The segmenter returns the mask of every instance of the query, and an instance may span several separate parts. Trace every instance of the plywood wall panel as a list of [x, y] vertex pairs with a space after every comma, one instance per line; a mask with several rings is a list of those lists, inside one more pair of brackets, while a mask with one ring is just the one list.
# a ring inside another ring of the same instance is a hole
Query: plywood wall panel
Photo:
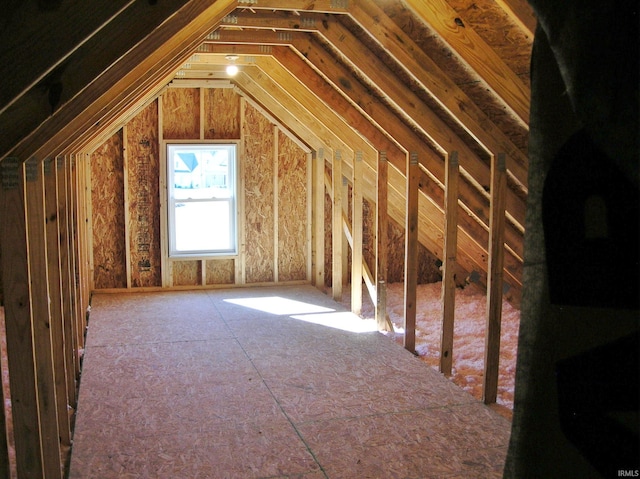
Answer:
[[196, 140], [200, 139], [200, 89], [196, 88], [168, 88], [162, 96], [163, 118], [163, 138], [167, 140], [176, 139], [192, 139]]
[[230, 284], [234, 284], [235, 280], [235, 261], [232, 259], [222, 259], [218, 260], [210, 260], [206, 261], [206, 285]]
[[201, 261], [173, 261], [173, 286], [195, 286], [201, 283]]
[[232, 89], [221, 88], [223, 89], [208, 89], [204, 90], [204, 139], [236, 139], [240, 138], [240, 96]]
[[94, 282], [95, 288], [110, 288], [127, 287], [125, 244], [124, 183], [123, 160], [123, 144], [122, 131], [119, 131], [98, 148], [91, 156], [91, 190], [93, 241]]
[[274, 281], [274, 269], [273, 265], [274, 251], [274, 214], [273, 210], [274, 200], [274, 187], [273, 183], [274, 169], [274, 150], [273, 127], [269, 121], [253, 107], [245, 103], [245, 109], [243, 129], [243, 139], [244, 151], [242, 156], [245, 188], [244, 195], [245, 239], [246, 250], [245, 275], [247, 283], [264, 282]]
[[158, 113], [157, 102], [153, 102], [132, 119], [127, 125], [126, 149], [127, 153], [129, 226], [130, 264], [131, 286], [136, 287], [161, 286], [160, 220], [159, 175]]
[[307, 176], [306, 153], [285, 135], [279, 132], [278, 138], [278, 263], [279, 281], [305, 280], [307, 271], [307, 197]]

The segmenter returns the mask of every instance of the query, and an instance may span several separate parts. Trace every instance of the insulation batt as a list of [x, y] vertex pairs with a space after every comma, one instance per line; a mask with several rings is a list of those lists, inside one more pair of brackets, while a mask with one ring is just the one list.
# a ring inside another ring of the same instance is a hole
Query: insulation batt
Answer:
[[[452, 381], [478, 399], [482, 399], [482, 393], [486, 320], [486, 296], [483, 290], [475, 284], [469, 284], [464, 289], [456, 288]], [[441, 282], [418, 285], [417, 294], [416, 339], [416, 351], [422, 360], [437, 370], [439, 366], [440, 347], [442, 322]], [[507, 302], [503, 300], [497, 403], [512, 410], [514, 393], [517, 347], [520, 311]], [[398, 341], [402, 341], [404, 316], [404, 283], [389, 283], [387, 287], [387, 310], [395, 329], [394, 335]], [[375, 314], [373, 306], [367, 295], [363, 294], [362, 318], [373, 318]], [[343, 295], [343, 303], [349, 304], [350, 300], [348, 288]]]

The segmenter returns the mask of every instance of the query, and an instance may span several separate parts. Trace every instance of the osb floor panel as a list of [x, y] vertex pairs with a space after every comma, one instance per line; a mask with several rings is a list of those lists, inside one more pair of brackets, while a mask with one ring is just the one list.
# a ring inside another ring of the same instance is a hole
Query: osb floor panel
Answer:
[[[305, 302], [339, 312], [345, 309], [311, 286], [227, 290], [94, 295], [90, 316], [69, 478], [298, 478], [302, 479], [341, 478], [499, 478], [503, 469], [510, 429], [508, 420], [491, 410], [384, 335], [374, 332], [354, 333], [301, 320], [324, 316], [298, 308]], [[274, 296], [290, 300], [275, 306], [281, 314], [272, 314], [254, 308], [271, 308]], [[244, 305], [229, 302], [253, 299]]]

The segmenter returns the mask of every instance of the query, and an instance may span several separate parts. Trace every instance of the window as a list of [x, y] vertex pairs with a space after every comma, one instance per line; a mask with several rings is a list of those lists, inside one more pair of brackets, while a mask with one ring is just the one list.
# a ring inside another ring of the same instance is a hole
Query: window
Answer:
[[232, 255], [237, 253], [236, 202], [236, 144], [167, 144], [169, 236], [169, 255], [173, 257], [178, 256]]

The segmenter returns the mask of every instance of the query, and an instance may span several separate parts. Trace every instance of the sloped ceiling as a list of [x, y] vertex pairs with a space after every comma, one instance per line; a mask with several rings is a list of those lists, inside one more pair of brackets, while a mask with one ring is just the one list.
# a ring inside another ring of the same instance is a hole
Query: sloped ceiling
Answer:
[[[375, 168], [378, 152], [385, 151], [392, 166], [389, 213], [402, 224], [404, 216], [404, 175], [408, 154], [416, 153], [421, 166], [420, 241], [438, 257], [442, 257], [444, 157], [457, 151], [461, 167], [459, 234], [460, 263], [466, 275], [476, 272], [485, 278], [488, 239], [490, 167], [491, 158], [504, 153], [507, 169], [505, 281], [517, 290], [521, 286], [522, 244], [525, 211], [529, 101], [529, 60], [535, 20], [526, 0], [271, 0], [217, 1], [189, 0], [88, 2], [84, 0], [10, 2], [0, 23], [0, 132], [0, 157], [41, 158], [92, 150], [169, 85], [178, 86], [209, 84], [231, 86], [311, 149], [329, 156], [340, 149], [348, 167], [356, 154], [361, 154], [369, 167], [365, 172], [366, 196], [375, 200]], [[236, 63], [241, 71], [231, 79], [223, 70], [228, 63]]]

